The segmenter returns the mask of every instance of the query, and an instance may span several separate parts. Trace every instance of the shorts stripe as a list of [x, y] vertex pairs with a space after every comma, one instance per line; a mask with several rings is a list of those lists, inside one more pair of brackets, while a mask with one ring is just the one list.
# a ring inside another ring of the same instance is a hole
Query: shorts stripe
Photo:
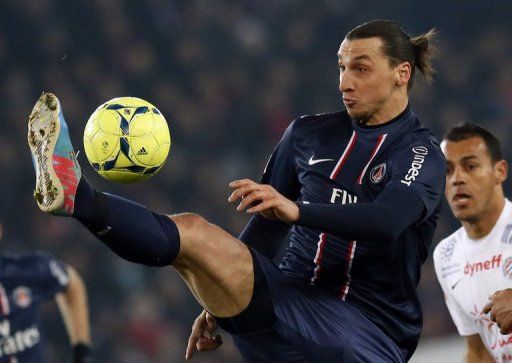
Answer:
[[321, 270], [321, 262], [323, 254], [323, 250], [326, 242], [327, 233], [321, 233], [319, 236], [319, 240], [317, 246], [317, 251], [314, 260], [314, 262], [316, 265], [313, 276], [310, 283], [314, 285], [314, 283], [318, 277]]
[[340, 297], [344, 300], [345, 300], [349, 290], [351, 278], [350, 272], [351, 270], [352, 264], [354, 257], [357, 244], [357, 241], [354, 240], [350, 242], [350, 243], [347, 255], [347, 266], [345, 274], [346, 276], [346, 281], [342, 287], [340, 291]]

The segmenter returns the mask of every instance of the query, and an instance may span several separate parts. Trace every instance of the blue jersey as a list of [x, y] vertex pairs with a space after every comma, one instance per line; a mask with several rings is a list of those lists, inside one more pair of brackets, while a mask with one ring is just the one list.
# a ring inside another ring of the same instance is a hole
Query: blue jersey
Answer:
[[[420, 278], [421, 265], [426, 259], [433, 236], [444, 190], [446, 164], [438, 143], [428, 130], [422, 126], [408, 106], [399, 116], [387, 123], [375, 126], [362, 126], [351, 120], [346, 111], [335, 113], [301, 117], [290, 125], [268, 163], [261, 181], [270, 184], [288, 198], [303, 204], [301, 211], [309, 221], [300, 221], [290, 229], [288, 248], [279, 268], [285, 275], [322, 288], [354, 306], [385, 332], [407, 356], [411, 355], [417, 345], [422, 325], [421, 307], [415, 290]], [[403, 215], [408, 215], [407, 200], [417, 201], [423, 210], [416, 220], [397, 236], [390, 237], [371, 234], [372, 230], [378, 231], [381, 223], [379, 216], [361, 220], [361, 215], [354, 215], [346, 220], [327, 219], [314, 222], [313, 208], [336, 205], [349, 210], [349, 205], [361, 207], [366, 203], [371, 210], [372, 204], [390, 193], [398, 193], [403, 201]], [[340, 227], [336, 224], [349, 224], [354, 220], [354, 226]]]
[[39, 325], [39, 312], [41, 302], [51, 299], [59, 292], [65, 289], [68, 283], [67, 266], [44, 253], [34, 253], [20, 256], [0, 256], [0, 362], [25, 362], [29, 363], [44, 362]]

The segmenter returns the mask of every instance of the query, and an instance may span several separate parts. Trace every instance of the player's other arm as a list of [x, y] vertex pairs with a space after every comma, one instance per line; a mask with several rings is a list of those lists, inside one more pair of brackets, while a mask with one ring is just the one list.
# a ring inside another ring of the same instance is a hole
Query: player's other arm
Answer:
[[189, 337], [185, 356], [186, 360], [191, 359], [195, 350], [200, 351], [207, 351], [217, 349], [223, 342], [221, 335], [216, 335], [215, 333], [218, 328], [215, 318], [204, 309], [196, 319], [192, 327], [192, 331]]
[[474, 334], [476, 335], [471, 335], [466, 337], [467, 349], [465, 360], [466, 363], [491, 363], [495, 362], [495, 361], [490, 354], [486, 348], [479, 334]]
[[74, 350], [73, 355], [73, 363], [85, 362], [86, 357], [90, 354], [89, 349], [91, 342], [89, 321], [88, 312], [87, 295], [84, 283], [78, 273], [72, 267], [68, 266], [67, 270], [69, 282], [64, 291], [56, 295], [56, 301], [65, 324], [69, 338]]

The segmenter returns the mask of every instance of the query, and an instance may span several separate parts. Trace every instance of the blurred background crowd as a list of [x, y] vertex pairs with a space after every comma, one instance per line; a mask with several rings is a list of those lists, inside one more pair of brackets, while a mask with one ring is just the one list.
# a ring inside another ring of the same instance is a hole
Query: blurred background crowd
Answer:
[[[153, 102], [167, 118], [174, 139], [168, 161], [159, 174], [148, 182], [126, 186], [110, 184], [92, 172], [82, 152], [79, 158], [88, 178], [100, 189], [126, 196], [161, 212], [196, 211], [236, 235], [248, 219], [226, 203], [229, 181], [243, 177], [258, 178], [271, 152], [287, 125], [299, 115], [336, 111], [343, 108], [338, 89], [337, 49], [346, 32], [360, 23], [379, 17], [398, 21], [413, 36], [435, 27], [439, 30], [437, 73], [432, 86], [418, 79], [412, 93], [412, 105], [420, 120], [440, 138], [449, 126], [464, 121], [477, 121], [500, 136], [508, 161], [512, 160], [512, 151], [508, 146], [512, 117], [512, 2], [496, 0], [476, 1], [288, 0], [107, 0], [24, 0], [0, 2], [0, 217], [5, 227], [0, 252], [20, 252], [43, 248], [76, 268], [86, 281], [89, 293], [95, 356], [98, 362], [182, 362], [190, 327], [200, 308], [172, 268], [147, 268], [122, 261], [80, 227], [77, 221], [54, 218], [39, 212], [32, 198], [34, 176], [25, 136], [27, 117], [42, 90], [54, 92], [61, 100], [75, 146], [81, 150], [83, 128], [90, 114], [104, 101], [119, 96], [137, 96]], [[455, 334], [430, 259], [425, 263], [419, 291], [425, 314], [425, 325], [422, 340]], [[51, 362], [63, 362], [68, 351], [65, 334], [54, 307], [48, 305], [44, 320]], [[198, 362], [235, 362], [241, 360], [229, 341], [218, 352], [196, 356]], [[432, 246], [458, 226], [446, 206]]]

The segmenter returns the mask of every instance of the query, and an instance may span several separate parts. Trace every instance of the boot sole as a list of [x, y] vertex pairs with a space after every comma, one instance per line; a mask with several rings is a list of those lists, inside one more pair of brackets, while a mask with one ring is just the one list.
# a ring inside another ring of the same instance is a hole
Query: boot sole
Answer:
[[34, 197], [40, 209], [45, 212], [52, 212], [62, 208], [64, 201], [64, 193], [62, 184], [55, 171], [53, 166], [52, 159], [53, 155], [60, 131], [60, 123], [58, 119], [59, 111], [59, 104], [56, 96], [50, 93], [43, 93], [35, 105], [29, 117], [28, 124], [28, 143], [32, 154], [36, 176], [36, 184], [34, 192]]

